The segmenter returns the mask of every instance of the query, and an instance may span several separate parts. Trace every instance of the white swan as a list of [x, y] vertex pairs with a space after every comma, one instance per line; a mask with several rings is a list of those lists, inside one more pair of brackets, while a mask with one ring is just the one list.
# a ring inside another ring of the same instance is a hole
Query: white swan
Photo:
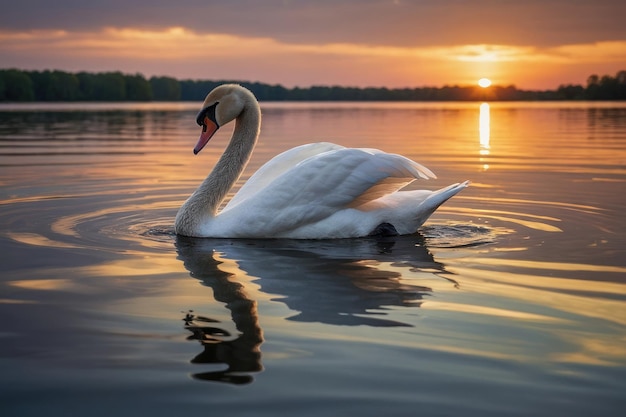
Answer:
[[261, 114], [258, 102], [250, 91], [238, 85], [229, 84], [217, 87], [207, 95], [197, 119], [203, 130], [193, 153], [199, 153], [220, 126], [235, 119], [235, 127], [229, 144], [212, 171], [178, 211], [175, 222], [176, 234], [195, 237], [316, 239], [360, 237], [379, 234], [413, 234], [441, 204], [467, 186], [468, 182], [458, 183], [434, 192], [425, 190], [399, 191], [417, 178], [435, 178], [434, 174], [425, 167], [402, 156], [371, 149], [348, 148], [330, 143], [315, 143], [297, 147], [278, 155], [259, 169], [218, 214], [219, 206], [244, 169], [255, 145], [260, 130]]

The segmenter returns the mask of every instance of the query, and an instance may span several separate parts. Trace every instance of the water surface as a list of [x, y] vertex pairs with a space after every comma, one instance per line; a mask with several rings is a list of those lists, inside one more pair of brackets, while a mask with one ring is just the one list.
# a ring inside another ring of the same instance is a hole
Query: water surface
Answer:
[[331, 141], [347, 146], [374, 147], [408, 156], [431, 168], [439, 178], [411, 186], [434, 189], [469, 178], [473, 185], [441, 207], [417, 235], [393, 238], [326, 241], [177, 239], [171, 226], [177, 209], [208, 172], [227, 142], [231, 129], [224, 127], [198, 157], [191, 153], [199, 132], [194, 119], [199, 103], [81, 104], [0, 105], [0, 368], [0, 412], [3, 416], [54, 415], [179, 415], [190, 412], [227, 413], [231, 415], [443, 415], [619, 416], [626, 408], [626, 225], [626, 104], [609, 103], [263, 103], [262, 137], [244, 178], [280, 151], [308, 142]]

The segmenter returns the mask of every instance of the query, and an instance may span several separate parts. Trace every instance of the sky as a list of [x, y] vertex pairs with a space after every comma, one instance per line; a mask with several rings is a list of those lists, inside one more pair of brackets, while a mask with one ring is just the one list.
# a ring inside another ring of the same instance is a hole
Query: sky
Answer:
[[553, 89], [562, 84], [585, 84], [589, 74], [613, 75], [626, 68], [626, 0], [251, 0], [54, 0], [18, 0], [4, 3], [0, 10], [0, 68], [102, 72], [109, 71], [190, 79], [255, 81], [289, 87], [320, 85], [396, 88], [453, 85], [475, 85], [479, 78], [488, 77], [495, 85], [512, 85], [524, 89]]

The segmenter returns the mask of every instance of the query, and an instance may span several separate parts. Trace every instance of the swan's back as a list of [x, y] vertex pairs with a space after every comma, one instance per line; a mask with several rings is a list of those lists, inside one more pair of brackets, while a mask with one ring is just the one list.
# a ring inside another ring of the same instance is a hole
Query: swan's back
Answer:
[[253, 174], [240, 189], [227, 205], [225, 209], [230, 208], [249, 198], [265, 188], [278, 177], [308, 158], [327, 152], [346, 148], [332, 143], [323, 142], [302, 145], [288, 150], [274, 157]]
[[399, 190], [419, 178], [425, 179], [435, 177], [431, 171], [406, 157], [377, 150], [348, 148], [328, 143], [320, 143], [301, 146], [279, 155], [262, 167], [241, 189], [218, 216], [220, 223], [214, 222], [205, 233], [213, 236], [229, 233], [239, 237], [279, 237], [302, 238], [351, 237], [368, 235], [382, 223], [390, 223], [398, 232], [410, 229], [412, 234], [437, 206], [466, 186], [461, 185], [441, 201], [419, 210], [418, 206], [434, 194], [430, 191], [404, 192]]
[[277, 209], [290, 206], [322, 205], [337, 208], [353, 207], [396, 191], [418, 178], [426, 179], [435, 177], [431, 171], [419, 164], [403, 156], [387, 153], [374, 149], [348, 148], [330, 143], [317, 143], [296, 147], [277, 156], [260, 168], [244, 185], [223, 210], [225, 211], [243, 203], [266, 207], [273, 206]]

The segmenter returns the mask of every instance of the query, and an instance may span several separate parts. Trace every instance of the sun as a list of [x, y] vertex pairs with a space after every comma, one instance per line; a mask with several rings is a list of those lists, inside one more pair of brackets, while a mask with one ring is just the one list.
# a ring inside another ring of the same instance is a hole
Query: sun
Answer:
[[492, 82], [487, 78], [480, 78], [482, 79], [478, 80], [478, 85], [483, 88], [487, 88], [487, 87], [491, 86]]

